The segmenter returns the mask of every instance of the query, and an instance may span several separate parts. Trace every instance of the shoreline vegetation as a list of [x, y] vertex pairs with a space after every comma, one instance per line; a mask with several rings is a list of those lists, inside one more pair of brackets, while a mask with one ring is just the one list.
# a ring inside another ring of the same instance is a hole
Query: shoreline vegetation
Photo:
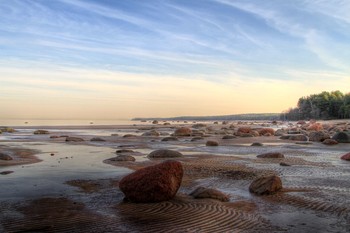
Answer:
[[223, 121], [244, 120], [248, 121], [261, 120], [268, 120], [273, 121], [280, 120], [289, 121], [308, 120], [312, 119], [319, 120], [327, 120], [350, 119], [350, 93], [344, 94], [338, 90], [330, 92], [324, 91], [318, 94], [314, 94], [304, 97], [298, 98], [297, 107], [289, 109], [280, 113], [257, 113], [237, 114], [227, 115], [205, 116], [185, 116], [161, 118], [157, 117], [144, 117], [146, 118], [139, 117], [131, 119], [131, 121], [150, 121], [154, 120], [161, 121]]

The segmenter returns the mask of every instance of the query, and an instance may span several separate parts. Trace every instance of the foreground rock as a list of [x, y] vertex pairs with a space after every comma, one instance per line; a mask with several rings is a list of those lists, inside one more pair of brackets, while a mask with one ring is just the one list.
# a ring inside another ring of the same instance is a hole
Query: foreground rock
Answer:
[[66, 140], [64, 141], [69, 142], [80, 142], [84, 141], [84, 139], [77, 137], [66, 137]]
[[190, 193], [191, 196], [197, 199], [200, 198], [205, 198], [216, 199], [223, 202], [228, 202], [229, 200], [229, 196], [215, 189], [207, 188], [203, 187], [199, 187], [194, 190], [194, 191]]
[[148, 167], [138, 170], [131, 174], [123, 178], [119, 183], [119, 189], [123, 192], [125, 196], [125, 200], [138, 203], [143, 203], [160, 202], [169, 200], [173, 198], [176, 194], [181, 184], [182, 179], [183, 175], [183, 171], [182, 164], [177, 161], [165, 161], [163, 163]]
[[273, 176], [262, 177], [258, 178], [253, 181], [249, 187], [249, 191], [258, 195], [268, 195], [273, 194], [277, 192], [282, 189], [282, 182], [280, 178], [278, 176], [272, 175]]
[[335, 134], [332, 138], [333, 139], [340, 143], [350, 143], [350, 132], [344, 131], [343, 132], [339, 132]]
[[152, 152], [147, 156], [150, 158], [172, 158], [181, 157], [183, 156], [180, 152], [172, 150], [164, 149], [158, 149], [160, 150], [156, 150]]
[[341, 157], [342, 160], [345, 160], [350, 161], [350, 152], [346, 154]]
[[13, 158], [9, 155], [5, 153], [1, 152], [0, 153], [0, 160], [7, 160], [5, 161], [13, 160]]
[[266, 153], [257, 155], [258, 158], [284, 158], [284, 155], [282, 153], [274, 152], [269, 152], [271, 153]]

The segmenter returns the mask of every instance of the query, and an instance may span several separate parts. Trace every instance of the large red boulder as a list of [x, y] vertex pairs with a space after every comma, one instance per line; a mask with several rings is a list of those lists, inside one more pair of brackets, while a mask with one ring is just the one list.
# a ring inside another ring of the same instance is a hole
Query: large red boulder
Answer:
[[350, 152], [346, 154], [341, 157], [341, 159], [350, 161]]
[[136, 171], [135, 172], [124, 177], [119, 183], [119, 187], [124, 194], [126, 200], [133, 202], [139, 203], [143, 203], [160, 202], [169, 200], [173, 198], [176, 194], [181, 184], [182, 179], [183, 175], [183, 171], [182, 164], [177, 161], [168, 160], [162, 163], [152, 166], [147, 167]]
[[273, 176], [262, 177], [258, 178], [252, 182], [250, 186], [249, 187], [249, 191], [258, 195], [268, 195], [273, 194], [277, 192], [282, 189], [282, 182], [280, 178], [278, 176], [272, 175]]

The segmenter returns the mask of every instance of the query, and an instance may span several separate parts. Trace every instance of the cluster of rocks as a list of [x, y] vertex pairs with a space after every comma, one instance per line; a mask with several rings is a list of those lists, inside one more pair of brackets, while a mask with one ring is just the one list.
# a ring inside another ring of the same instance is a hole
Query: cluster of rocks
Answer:
[[0, 134], [3, 133], [12, 133], [16, 132], [15, 129], [14, 129], [10, 127], [0, 127]]
[[314, 121], [310, 121], [310, 123], [306, 123], [305, 121], [299, 121], [296, 125], [292, 125], [288, 128], [279, 129], [275, 132], [275, 136], [280, 136], [281, 139], [285, 139], [299, 141], [304, 141], [321, 142], [326, 145], [335, 145], [339, 143], [350, 143], [350, 132], [346, 123], [341, 123], [333, 125], [328, 124], [324, 124], [318, 123]]

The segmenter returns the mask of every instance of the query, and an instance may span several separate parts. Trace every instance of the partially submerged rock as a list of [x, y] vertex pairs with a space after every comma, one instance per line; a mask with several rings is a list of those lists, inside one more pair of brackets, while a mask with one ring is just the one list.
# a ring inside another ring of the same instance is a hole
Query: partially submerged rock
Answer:
[[302, 134], [287, 134], [282, 136], [279, 138], [282, 139], [297, 141], [309, 141], [309, 139], [306, 135]]
[[268, 195], [273, 194], [277, 192], [282, 189], [282, 182], [280, 178], [277, 176], [273, 175], [271, 176], [261, 177], [254, 180], [249, 187], [249, 191], [252, 193], [259, 195]]
[[38, 130], [34, 131], [34, 134], [38, 135], [45, 134], [49, 134], [49, 131], [45, 130]]
[[174, 133], [174, 136], [191, 136], [192, 134], [192, 130], [190, 128], [186, 127], [182, 127], [177, 129], [176, 129]]
[[342, 160], [345, 160], [350, 161], [350, 152], [346, 154], [341, 157]]
[[126, 153], [134, 153], [134, 151], [130, 149], [121, 149], [116, 151], [117, 154]]
[[161, 140], [162, 141], [178, 141], [178, 138], [176, 137], [166, 137]]
[[290, 164], [283, 162], [282, 163], [281, 161], [280, 166], [292, 166]]
[[98, 137], [93, 137], [95, 138], [90, 139], [90, 141], [101, 142], [107, 141], [103, 139]]
[[182, 164], [177, 161], [171, 161], [171, 160], [152, 166], [147, 167], [136, 171], [131, 174], [124, 177], [119, 183], [120, 190], [125, 194], [125, 200], [138, 203], [143, 203], [158, 202], [167, 201], [173, 198], [176, 194], [181, 184], [182, 179], [183, 175], [183, 171]]
[[259, 142], [255, 142], [250, 145], [252, 146], [263, 146], [263, 144]]
[[7, 175], [15, 172], [13, 171], [2, 171], [1, 173], [0, 171], [0, 175]]
[[326, 145], [335, 145], [339, 143], [335, 140], [333, 139], [325, 139], [322, 143]]
[[340, 143], [350, 143], [350, 132], [346, 131], [341, 131], [343, 132], [339, 132], [335, 134], [332, 138], [333, 139]]
[[214, 141], [210, 140], [206, 142], [206, 146], [219, 146], [219, 143], [216, 141]]
[[150, 158], [172, 158], [181, 157], [183, 156], [180, 152], [172, 150], [164, 149], [158, 149], [160, 150], [156, 150], [152, 152], [147, 156]]
[[159, 132], [155, 130], [151, 130], [151, 131], [146, 132], [142, 134], [142, 136], [155, 137], [161, 136], [160, 135], [160, 133]]
[[69, 142], [80, 142], [84, 141], [84, 139], [77, 137], [66, 137], [66, 140], [64, 141]]
[[327, 133], [323, 131], [313, 131], [309, 133], [309, 140], [312, 141], [321, 142], [325, 140], [330, 138], [330, 135]]
[[0, 152], [0, 160], [7, 160], [5, 161], [13, 160], [13, 158], [9, 155], [3, 152]]
[[284, 155], [282, 153], [276, 152], [268, 152], [270, 153], [266, 153], [257, 155], [258, 158], [284, 158]]
[[229, 196], [225, 194], [220, 191], [215, 189], [202, 187], [198, 187], [193, 191], [189, 194], [193, 197], [197, 199], [201, 198], [205, 198], [216, 199], [223, 202], [228, 202], [229, 200]]
[[116, 157], [110, 159], [110, 161], [115, 161], [122, 162], [129, 161], [133, 162], [137, 160], [133, 157], [134, 156], [124, 154], [120, 154], [122, 155], [119, 155]]

